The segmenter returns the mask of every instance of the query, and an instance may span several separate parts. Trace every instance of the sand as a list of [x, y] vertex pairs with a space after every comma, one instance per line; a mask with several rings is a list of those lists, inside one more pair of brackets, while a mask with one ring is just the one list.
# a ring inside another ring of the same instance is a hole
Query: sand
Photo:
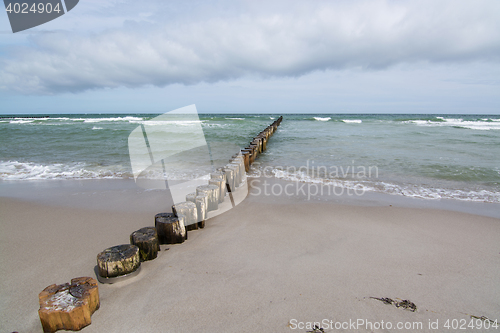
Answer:
[[[157, 259], [143, 263], [140, 275], [127, 281], [110, 285], [99, 284], [101, 307], [92, 317], [92, 324], [81, 331], [90, 332], [306, 332], [313, 322], [319, 322], [327, 332], [415, 331], [428, 332], [455, 331], [444, 327], [447, 320], [470, 320], [470, 314], [500, 320], [500, 219], [445, 210], [391, 206], [384, 203], [368, 205], [341, 204], [330, 201], [307, 201], [301, 198], [250, 196], [237, 207], [207, 221], [206, 229], [189, 232], [189, 238], [184, 244], [164, 245]], [[68, 282], [73, 277], [94, 276], [97, 253], [110, 246], [128, 243], [130, 233], [142, 227], [154, 225], [155, 210], [168, 205], [160, 199], [142, 209], [130, 209], [131, 205], [121, 202], [128, 210], [119, 211], [114, 204], [99, 206], [97, 202], [118, 202], [119, 190], [98, 196], [75, 195], [75, 205], [0, 197], [0, 268], [0, 332], [43, 332], [38, 317], [38, 293], [51, 284]], [[369, 297], [406, 299], [416, 304], [417, 311], [413, 312], [385, 304]], [[374, 330], [366, 321], [376, 325], [393, 325], [392, 329]], [[395, 328], [398, 323], [414, 326], [409, 330]], [[428, 327], [437, 322], [437, 329]]]

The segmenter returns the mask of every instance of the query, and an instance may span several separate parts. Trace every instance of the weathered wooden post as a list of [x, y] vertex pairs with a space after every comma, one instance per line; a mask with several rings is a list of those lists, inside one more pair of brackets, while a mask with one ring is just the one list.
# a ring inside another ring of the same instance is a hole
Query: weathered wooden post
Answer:
[[242, 177], [242, 181], [243, 181], [246, 170], [244, 161], [244, 157], [241, 155], [240, 154], [237, 158], [238, 162], [240, 166], [240, 169]]
[[[235, 163], [230, 163], [225, 166], [233, 170], [234, 184], [234, 189], [235, 189], [240, 186], [240, 169], [239, 164]], [[233, 191], [233, 188], [232, 189]]]
[[216, 169], [216, 173], [217, 172], [221, 173], [223, 177], [227, 184], [227, 180], [226, 175], [224, 168], [225, 169], [224, 165], [223, 167], [219, 167]]
[[249, 172], [250, 165], [249, 160], [249, 151], [245, 149], [244, 149], [242, 150], [241, 151], [244, 159], [244, 163], [245, 171], [248, 172]]
[[258, 153], [258, 145], [251, 143], [249, 146], [252, 151], [252, 155], [250, 161], [252, 165], [257, 157]]
[[187, 233], [184, 222], [186, 218], [182, 215], [177, 216], [173, 213], [160, 213], [155, 215], [155, 227], [157, 231], [160, 244], [170, 244], [183, 243], [187, 238]]
[[186, 196], [186, 201], [193, 202], [196, 206], [197, 210], [198, 222], [198, 227], [200, 228], [204, 228], [207, 216], [208, 198], [206, 194], [201, 195], [197, 195], [195, 191], [194, 193], [191, 193]]
[[200, 228], [204, 228], [205, 226], [205, 221], [207, 218], [208, 208], [207, 210], [208, 204], [208, 196], [205, 194], [201, 195], [199, 195], [195, 197], [195, 203], [199, 212], [200, 212], [201, 216], [199, 215], [198, 227]]
[[211, 211], [216, 210], [218, 209], [219, 195], [219, 189], [217, 186], [213, 185], [204, 185], [196, 187], [197, 195], [201, 195], [205, 194], [207, 196], [208, 200], [208, 206], [207, 211]]
[[196, 193], [197, 192], [192, 192], [194, 193], [190, 193], [186, 195], [186, 201], [192, 202], [195, 203]]
[[230, 162], [230, 165], [233, 165], [237, 167], [237, 180], [238, 186], [243, 183], [244, 180], [245, 170], [246, 172], [244, 163], [243, 158], [242, 156], [236, 155], [237, 156], [233, 156], [233, 158]]
[[145, 227], [133, 232], [130, 236], [130, 244], [135, 245], [139, 248], [139, 256], [141, 261], [146, 261], [155, 259], [160, 249], [157, 231], [155, 227]]
[[262, 141], [262, 145], [263, 151], [267, 150], [267, 136], [264, 132], [263, 134], [261, 134]]
[[257, 146], [258, 154], [262, 153], [262, 146], [260, 138], [256, 137], [255, 137], [252, 142], [254, 144]]
[[225, 174], [224, 172], [216, 171], [218, 172], [211, 173], [211, 178], [209, 182], [210, 185], [215, 185], [219, 187], [219, 203], [225, 202], [224, 201], [226, 194], [226, 179]]
[[90, 277], [79, 277], [71, 280], [71, 283], [67, 283], [59, 285], [54, 284], [47, 287], [39, 294], [39, 316], [44, 332], [55, 332], [58, 330], [70, 330], [77, 331], [91, 324], [91, 315], [100, 307], [100, 303], [98, 289], [98, 284], [96, 280]]
[[219, 189], [219, 203], [220, 203], [224, 202], [226, 189], [225, 186], [225, 182], [222, 177], [218, 178], [213, 178], [209, 180], [209, 185], [214, 185], [218, 187]]
[[106, 249], [97, 255], [97, 264], [99, 276], [104, 279], [127, 275], [134, 272], [140, 268], [139, 248], [135, 245], [129, 244], [124, 244], [122, 245], [114, 246]]
[[230, 168], [227, 167], [227, 165], [224, 169], [226, 176], [226, 182], [229, 187], [230, 191], [234, 191], [235, 187], [234, 173], [234, 169]]
[[184, 222], [187, 231], [194, 230], [198, 229], [198, 221], [197, 208], [195, 203], [188, 201], [184, 202], [178, 203], [172, 206], [172, 211], [176, 216], [183, 215], [185, 218]]

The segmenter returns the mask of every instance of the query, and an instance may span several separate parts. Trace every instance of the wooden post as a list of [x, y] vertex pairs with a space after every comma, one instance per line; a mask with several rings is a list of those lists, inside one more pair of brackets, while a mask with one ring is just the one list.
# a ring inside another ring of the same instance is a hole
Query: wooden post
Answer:
[[190, 193], [186, 195], [186, 201], [192, 202], [195, 203], [196, 193], [197, 192], [192, 192], [194, 193]]
[[125, 244], [123, 245], [114, 246], [106, 249], [97, 255], [98, 274], [104, 278], [112, 278], [129, 274], [137, 270], [140, 266], [139, 249], [137, 246], [130, 244]]
[[71, 280], [71, 284], [67, 283], [59, 285], [54, 284], [47, 287], [39, 294], [39, 316], [44, 332], [55, 332], [58, 330], [70, 330], [77, 331], [91, 324], [91, 316], [100, 306], [98, 288], [98, 284], [96, 280], [90, 277], [79, 277]]
[[141, 261], [146, 261], [155, 259], [160, 249], [156, 228], [152, 227], [145, 227], [133, 232], [130, 236], [130, 243], [137, 246], [139, 249], [139, 256]]
[[222, 177], [218, 178], [213, 178], [209, 180], [209, 185], [214, 185], [218, 187], [219, 189], [219, 203], [221, 203], [224, 201], [226, 189], [225, 186], [225, 182]]
[[235, 189], [240, 186], [241, 181], [240, 180], [240, 167], [238, 163], [236, 163], [232, 162], [225, 166], [228, 168], [229, 168], [233, 169], [234, 173], [234, 187]]
[[237, 171], [236, 175], [237, 179], [237, 186], [239, 186], [243, 183], [245, 172], [245, 168], [242, 159], [238, 157], [239, 158], [236, 158], [229, 164], [236, 167]]
[[254, 144], [250, 144], [250, 149], [252, 149], [252, 154], [250, 159], [251, 163], [252, 164], [253, 164], [258, 154], [258, 145]]
[[242, 152], [244, 160], [244, 165], [246, 173], [247, 172], [249, 172], [250, 165], [249, 160], [249, 151], [245, 149], [241, 151]]
[[206, 194], [208, 199], [208, 204], [207, 211], [211, 211], [216, 210], [218, 209], [219, 195], [219, 189], [217, 186], [213, 185], [201, 185], [203, 186], [198, 186], [196, 190], [198, 195]]
[[[219, 203], [225, 202], [224, 201], [226, 194], [226, 177], [224, 172], [217, 171], [217, 172], [211, 174], [211, 179], [209, 182], [210, 185], [215, 185], [219, 186], [220, 193], [219, 194]], [[210, 183], [212, 180], [217, 181], [221, 181], [221, 183], [219, 184], [215, 184]]]
[[186, 201], [192, 202], [196, 205], [197, 211], [198, 223], [198, 228], [204, 228], [205, 224], [208, 202], [208, 198], [206, 194], [200, 195], [195, 194], [197, 193], [191, 193], [186, 196]]
[[157, 231], [160, 244], [170, 244], [183, 243], [187, 238], [187, 233], [184, 222], [186, 218], [182, 215], [176, 216], [172, 213], [160, 213], [155, 215], [155, 227]]
[[207, 217], [208, 197], [206, 194], [204, 194], [195, 197], [195, 203], [197, 207], [198, 215], [198, 227], [200, 228], [204, 228], [205, 226], [205, 221]]
[[236, 158], [237, 165], [238, 163], [240, 170], [240, 183], [243, 183], [245, 178], [246, 172], [245, 164], [244, 163], [244, 159], [241, 155]]
[[260, 138], [256, 137], [256, 139], [255, 137], [251, 143], [256, 145], [257, 147], [257, 151], [259, 155], [262, 151], [262, 146], [260, 140]]
[[226, 166], [224, 169], [224, 170], [226, 174], [227, 184], [228, 184], [231, 191], [234, 191], [235, 189], [235, 179], [234, 169], [230, 168]]
[[268, 139], [266, 135], [264, 134], [263, 133], [262, 139], [263, 151], [267, 150], [267, 139]]
[[198, 221], [197, 208], [195, 203], [188, 201], [176, 204], [172, 206], [172, 210], [175, 216], [183, 215], [185, 218], [184, 223], [187, 231], [194, 230], [198, 229]]
[[227, 184], [227, 180], [224, 168], [226, 167], [218, 167], [216, 170], [216, 172], [222, 174], [223, 177]]

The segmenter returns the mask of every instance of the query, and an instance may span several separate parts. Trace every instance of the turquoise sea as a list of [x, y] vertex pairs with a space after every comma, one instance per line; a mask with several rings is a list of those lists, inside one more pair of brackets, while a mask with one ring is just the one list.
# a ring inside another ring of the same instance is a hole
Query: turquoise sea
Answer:
[[[267, 150], [252, 167], [250, 176], [263, 175], [304, 182], [328, 184], [348, 188], [362, 188], [369, 191], [429, 199], [447, 198], [459, 200], [500, 203], [500, 115], [406, 115], [303, 114], [282, 114], [284, 119], [278, 131], [269, 141]], [[19, 182], [56, 179], [129, 179], [133, 177], [129, 158], [128, 137], [133, 130], [145, 122], [158, 116], [158, 114], [90, 114], [52, 115], [0, 115], [0, 182]], [[250, 139], [281, 115], [257, 114], [199, 114], [200, 119], [207, 143], [214, 146], [218, 142], [229, 142], [242, 148], [246, 147]], [[198, 176], [179, 170], [168, 175], [171, 179], [186, 179]], [[178, 126], [191, 126], [180, 122]]]

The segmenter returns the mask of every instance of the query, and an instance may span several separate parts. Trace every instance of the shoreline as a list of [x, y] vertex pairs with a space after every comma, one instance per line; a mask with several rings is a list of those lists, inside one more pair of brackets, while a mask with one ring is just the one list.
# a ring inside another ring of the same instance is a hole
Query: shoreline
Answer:
[[[53, 206], [100, 209], [113, 211], [148, 212], [155, 214], [160, 211], [170, 211], [172, 200], [167, 191], [161, 190], [148, 190], [138, 187], [132, 179], [101, 179], [85, 180], [46, 180], [6, 181], [0, 182], [0, 198], [11, 198], [23, 201], [46, 204]], [[429, 199], [410, 197], [406, 197], [402, 195], [368, 191], [359, 196], [355, 190], [311, 183], [299, 182], [268, 177], [247, 177], [250, 188], [248, 197], [261, 198], [268, 201], [283, 203], [312, 202], [327, 202], [335, 205], [368, 206], [388, 206], [444, 210], [491, 217], [500, 218], [500, 203], [477, 202], [452, 199]], [[317, 194], [308, 194], [308, 187], [313, 189]], [[286, 192], [294, 194], [289, 197]]]
[[[208, 220], [205, 229], [189, 232], [189, 238], [184, 244], [162, 245], [157, 259], [142, 263], [141, 274], [124, 282], [110, 285], [99, 284], [101, 307], [92, 317], [92, 324], [82, 332], [165, 331], [181, 331], [185, 330], [254, 332], [258, 331], [303, 332], [307, 329], [292, 330], [293, 322], [320, 322], [325, 319], [341, 322], [363, 318], [375, 322], [423, 322], [422, 332], [444, 331], [427, 329], [429, 320], [444, 323], [446, 319], [470, 320], [469, 315], [485, 316], [494, 320], [500, 311], [499, 299], [500, 249], [498, 245], [500, 219], [452, 211], [387, 205], [365, 199], [365, 205], [351, 205], [341, 196], [337, 201], [308, 201], [303, 198], [271, 197], [249, 195], [247, 199], [230, 211]], [[60, 284], [80, 275], [94, 277], [95, 256], [107, 247], [128, 243], [130, 233], [142, 227], [154, 225], [154, 215], [169, 205], [159, 191], [145, 191], [134, 196], [134, 188], [125, 189], [119, 184], [112, 190], [96, 192], [100, 184], [85, 184], [73, 197], [63, 190], [60, 197], [70, 198], [62, 202], [44, 202], [38, 195], [58, 190], [39, 186], [40, 193], [31, 193], [36, 201], [21, 201], [15, 198], [0, 197], [3, 221], [0, 227], [0, 248], [4, 255], [0, 261], [3, 271], [0, 287], [0, 331], [43, 332], [38, 317], [38, 293], [52, 283]], [[387, 305], [370, 297], [408, 299], [417, 305], [417, 311], [413, 312]], [[251, 185], [250, 195], [258, 188]], [[360, 328], [351, 331], [371, 331]]]

